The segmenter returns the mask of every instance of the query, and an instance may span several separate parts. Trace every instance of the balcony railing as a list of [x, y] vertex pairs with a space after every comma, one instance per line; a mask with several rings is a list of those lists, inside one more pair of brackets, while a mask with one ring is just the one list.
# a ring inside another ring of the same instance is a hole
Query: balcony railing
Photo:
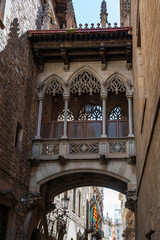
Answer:
[[[67, 134], [68, 138], [75, 138], [79, 139], [84, 138], [97, 138], [101, 137], [102, 133], [102, 121], [68, 121], [67, 126]], [[128, 135], [128, 120], [108, 120], [106, 124], [107, 130], [107, 136], [111, 138], [120, 137], [127, 137]], [[57, 139], [62, 137], [63, 135], [64, 122], [62, 121], [53, 121], [49, 122], [43, 122], [42, 125], [42, 129], [41, 134], [42, 138], [53, 138]]]

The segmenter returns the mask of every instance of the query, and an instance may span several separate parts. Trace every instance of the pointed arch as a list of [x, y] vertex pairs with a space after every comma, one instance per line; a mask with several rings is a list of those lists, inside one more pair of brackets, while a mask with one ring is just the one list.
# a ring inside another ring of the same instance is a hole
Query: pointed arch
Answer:
[[84, 68], [81, 68], [73, 74], [69, 80], [69, 85], [70, 93], [76, 94], [77, 92], [80, 96], [81, 94], [82, 93], [90, 93], [91, 96], [94, 93], [100, 93], [101, 91], [101, 82], [100, 78], [96, 72], [90, 68], [86, 67], [82, 67]]
[[52, 94], [54, 96], [57, 94], [63, 94], [64, 92], [63, 80], [58, 76], [57, 75], [53, 75], [51, 76], [45, 80], [42, 87], [43, 89], [43, 94]]
[[115, 73], [109, 77], [106, 81], [106, 88], [107, 92], [111, 92], [114, 93], [114, 91], [117, 95], [119, 92], [127, 92], [130, 88], [130, 87], [127, 82], [127, 79], [122, 75], [116, 72], [117, 73]]

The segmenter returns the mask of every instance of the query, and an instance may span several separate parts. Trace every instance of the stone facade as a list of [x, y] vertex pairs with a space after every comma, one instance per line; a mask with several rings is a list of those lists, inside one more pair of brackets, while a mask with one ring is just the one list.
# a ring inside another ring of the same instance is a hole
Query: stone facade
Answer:
[[[25, 197], [28, 192], [28, 188], [30, 177], [30, 170], [29, 157], [31, 154], [31, 141], [35, 134], [36, 121], [37, 117], [36, 110], [37, 112], [37, 100], [35, 95], [36, 77], [36, 68], [30, 47], [27, 40], [26, 34], [19, 35], [20, 27], [18, 18], [13, 18], [10, 20], [11, 26], [7, 25], [10, 29], [7, 42], [3, 37], [1, 43], [5, 43], [5, 47], [0, 54], [0, 84], [1, 82], [0, 91], [0, 107], [1, 111], [0, 118], [0, 126], [1, 130], [0, 143], [0, 175], [1, 177], [0, 192], [10, 191], [17, 201], [13, 204], [9, 205], [9, 211], [12, 228], [8, 229], [7, 234], [7, 239], [11, 239], [10, 236], [14, 239], [22, 239], [23, 225], [26, 210], [24, 205], [19, 203], [21, 198]], [[2, 203], [7, 206], [8, 204], [8, 200], [4, 198]], [[18, 135], [20, 130], [22, 136]]]
[[153, 3], [148, 0], [143, 0], [139, 1], [131, 1], [132, 8], [131, 15], [133, 30], [133, 65], [134, 87], [135, 92], [134, 99], [134, 121], [136, 142], [137, 168], [137, 205], [136, 209], [137, 227], [136, 231], [137, 233], [136, 239], [148, 239], [153, 239], [155, 240], [160, 239], [160, 231], [159, 233], [160, 225], [159, 199], [160, 193], [160, 180], [159, 178], [160, 174], [159, 170], [160, 166], [160, 123], [160, 87], [159, 80], [160, 64], [159, 66], [160, 58], [159, 54], [160, 50], [159, 42], [160, 36], [160, 31], [154, 27], [160, 20], [159, 13], [160, 3], [158, 0]]

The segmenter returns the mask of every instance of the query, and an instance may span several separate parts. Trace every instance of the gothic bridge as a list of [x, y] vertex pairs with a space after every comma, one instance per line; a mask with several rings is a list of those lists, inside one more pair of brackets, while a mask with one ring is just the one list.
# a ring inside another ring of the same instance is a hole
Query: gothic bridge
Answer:
[[[36, 137], [33, 140], [33, 147], [31, 159], [30, 195], [32, 200], [37, 199], [37, 193], [41, 195], [40, 206], [46, 214], [55, 196], [67, 190], [82, 186], [101, 186], [111, 188], [126, 194], [128, 199], [134, 200], [136, 185], [135, 158], [135, 146], [133, 128], [132, 104], [133, 92], [133, 81], [132, 72], [128, 65], [129, 64], [127, 54], [123, 55], [122, 45], [126, 53], [125, 46], [129, 47], [129, 35], [125, 32], [125, 39], [121, 38], [124, 34], [123, 30], [120, 36], [121, 40], [117, 43], [118, 33], [116, 35], [116, 40], [110, 42], [110, 46], [112, 50], [110, 61], [94, 60], [93, 55], [102, 56], [100, 52], [87, 50], [88, 45], [92, 43], [92, 48], [98, 47], [99, 42], [90, 38], [90, 42], [75, 40], [74, 44], [68, 39], [63, 42], [63, 50], [61, 45], [56, 42], [55, 45], [51, 42], [46, 44], [32, 42], [33, 50], [36, 44], [36, 50], [44, 54], [41, 59], [47, 59], [42, 72], [38, 74], [37, 85], [37, 93], [39, 104], [38, 120]], [[71, 55], [71, 48], [82, 48], [82, 44], [86, 51], [76, 51], [78, 59], [66, 63], [65, 54], [61, 55], [61, 60], [56, 60], [56, 55], [53, 50], [55, 46], [56, 53], [59, 54], [57, 49], [61, 49], [63, 53], [70, 49]], [[28, 233], [29, 226], [38, 224], [41, 214], [34, 210], [26, 219], [24, 239], [30, 239], [31, 229]], [[48, 48], [53, 49], [49, 54]], [[105, 49], [106, 39], [103, 46]], [[114, 33], [110, 36], [114, 37]], [[90, 61], [88, 57], [90, 53]], [[38, 58], [40, 62], [40, 54]]]

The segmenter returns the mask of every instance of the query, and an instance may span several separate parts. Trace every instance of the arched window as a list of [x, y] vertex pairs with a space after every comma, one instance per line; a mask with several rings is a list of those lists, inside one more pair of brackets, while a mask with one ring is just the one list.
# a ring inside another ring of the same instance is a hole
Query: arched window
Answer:
[[109, 116], [109, 120], [126, 120], [127, 118], [127, 113], [123, 112], [120, 106], [116, 106], [115, 108], [111, 110]]
[[103, 118], [103, 116], [102, 107], [93, 103], [89, 103], [82, 107], [81, 111], [80, 109], [78, 120], [102, 120]]
[[118, 107], [116, 107], [112, 110], [111, 111], [109, 116], [109, 120], [117, 120], [122, 118], [122, 112], [121, 108], [117, 106]]
[[[67, 120], [69, 121], [73, 121], [74, 120], [74, 116], [72, 112], [68, 109], [67, 114]], [[57, 121], [64, 121], [64, 117], [65, 111], [64, 108], [60, 113], [57, 118]]]

